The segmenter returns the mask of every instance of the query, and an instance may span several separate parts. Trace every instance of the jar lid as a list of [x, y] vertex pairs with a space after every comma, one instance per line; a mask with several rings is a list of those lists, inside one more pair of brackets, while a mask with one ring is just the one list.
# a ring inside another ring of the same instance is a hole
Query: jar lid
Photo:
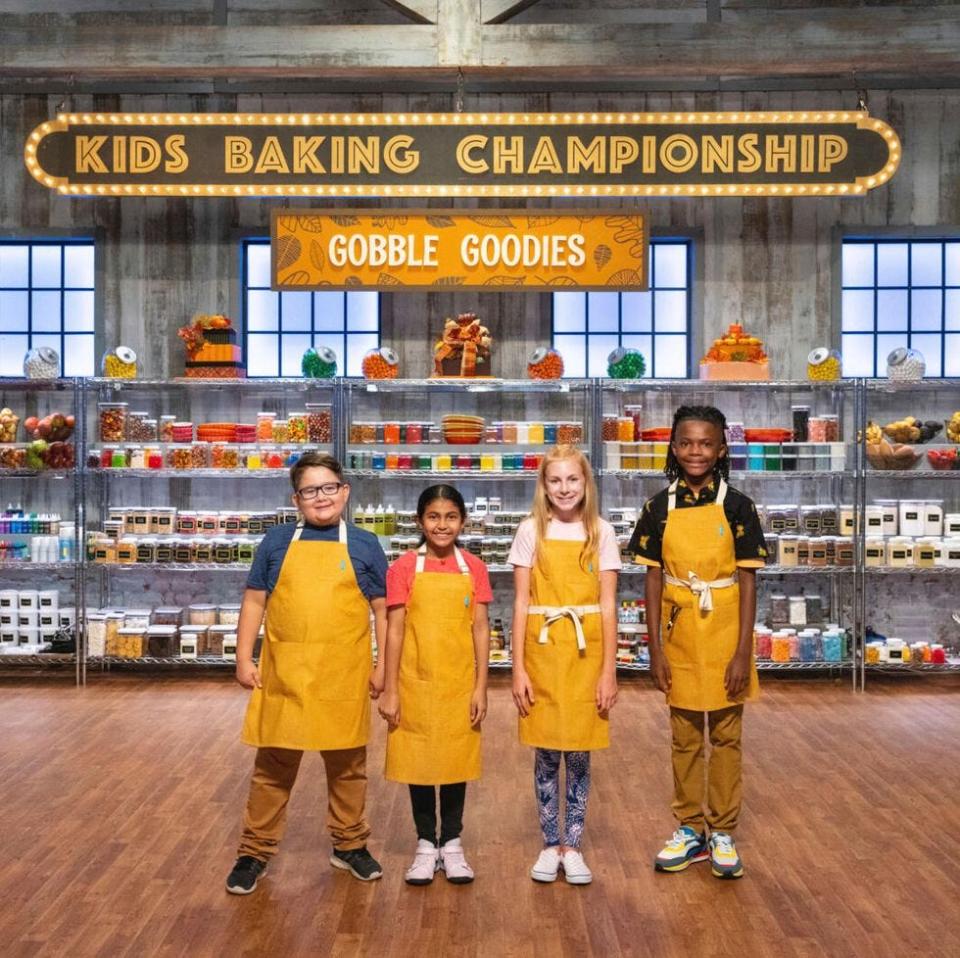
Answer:
[[823, 363], [830, 357], [830, 349], [826, 347], [819, 347], [812, 350], [808, 355], [808, 364], [815, 366], [821, 365]]
[[550, 348], [541, 346], [533, 350], [528, 359], [528, 364], [534, 365], [543, 361], [550, 354], [551, 350]]
[[124, 364], [135, 364], [137, 360], [137, 355], [135, 351], [129, 347], [123, 346], [117, 346], [113, 352], [116, 357]]
[[888, 366], [898, 366], [905, 362], [909, 355], [909, 350], [905, 347], [898, 347], [889, 353], [887, 357], [887, 362]]
[[45, 363], [53, 365], [54, 364], [59, 364], [59, 355], [57, 351], [50, 347], [42, 346], [36, 348], [36, 354], [39, 359]]
[[[399, 356], [396, 351], [389, 347], [383, 346], [378, 351], [380, 356], [389, 366], [395, 366], [399, 364]], [[325, 361], [333, 361], [336, 357], [332, 350], [328, 350], [333, 358]]]

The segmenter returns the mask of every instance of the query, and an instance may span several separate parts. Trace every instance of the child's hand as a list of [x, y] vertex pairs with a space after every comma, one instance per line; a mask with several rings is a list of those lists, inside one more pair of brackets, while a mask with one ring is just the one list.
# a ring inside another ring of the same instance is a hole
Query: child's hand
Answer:
[[381, 655], [378, 659], [377, 663], [371, 673], [369, 681], [369, 690], [370, 698], [374, 700], [378, 699], [384, 690], [385, 684], [385, 658]]
[[257, 664], [254, 661], [250, 660], [245, 662], [238, 661], [235, 673], [238, 683], [246, 689], [262, 688], [261, 678]]
[[378, 707], [378, 711], [380, 715], [388, 724], [389, 728], [395, 728], [399, 725], [400, 717], [399, 694], [395, 691], [385, 691], [380, 695]]
[[476, 727], [480, 725], [486, 716], [488, 707], [487, 700], [487, 693], [485, 689], [474, 689], [471, 700], [470, 715], [470, 720], [471, 726]]
[[617, 681], [615, 676], [604, 674], [599, 680], [596, 691], [596, 704], [599, 712], [602, 716], [606, 716], [617, 701], [618, 693]]
[[748, 686], [751, 669], [751, 655], [749, 651], [745, 653], [737, 652], [732, 658], [725, 671], [724, 683], [728, 698], [732, 700], [740, 696]]
[[534, 695], [532, 685], [526, 673], [515, 673], [513, 677], [512, 690], [513, 698], [516, 706], [521, 716], [525, 717], [530, 714], [530, 710], [534, 704]]
[[672, 679], [670, 667], [664, 655], [661, 653], [651, 657], [650, 668], [651, 674], [655, 687], [665, 694], [669, 694], [672, 684]]

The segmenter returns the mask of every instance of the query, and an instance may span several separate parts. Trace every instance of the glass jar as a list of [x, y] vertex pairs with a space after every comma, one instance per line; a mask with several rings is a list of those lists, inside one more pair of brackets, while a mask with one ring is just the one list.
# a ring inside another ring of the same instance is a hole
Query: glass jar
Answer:
[[98, 433], [100, 442], [119, 442], [124, 440], [126, 436], [126, 423], [128, 404], [124, 402], [116, 403], [98, 403]]
[[307, 435], [309, 443], [328, 443], [332, 441], [332, 408], [331, 404], [306, 403], [307, 421]]
[[193, 604], [188, 607], [188, 621], [190, 625], [202, 625], [207, 626], [217, 624], [217, 606], [209, 604]]
[[50, 347], [36, 347], [28, 350], [24, 356], [23, 363], [23, 373], [25, 378], [33, 380], [44, 380], [60, 378], [60, 357], [58, 352]]
[[308, 415], [306, 411], [291, 413], [288, 418], [288, 440], [293, 443], [306, 443], [308, 440]]
[[151, 417], [149, 413], [144, 411], [128, 411], [126, 421], [126, 439], [132, 442], [156, 442], [158, 438], [157, 420]]
[[177, 417], [173, 415], [162, 415], [159, 420], [158, 437], [160, 442], [167, 443], [174, 441], [174, 427]]
[[257, 412], [256, 423], [256, 437], [258, 442], [270, 442], [274, 441], [273, 427], [276, 420], [276, 412]]
[[137, 378], [140, 374], [140, 369], [137, 354], [133, 349], [125, 346], [119, 346], [105, 352], [101, 359], [101, 375], [107, 378], [126, 379]]
[[168, 446], [166, 457], [166, 464], [168, 468], [179, 470], [188, 470], [192, 468], [192, 454], [191, 445], [182, 444]]
[[914, 382], [922, 380], [926, 372], [925, 360], [922, 354], [917, 350], [904, 347], [900, 347], [890, 352], [887, 357], [887, 376], [892, 381], [903, 381]]
[[820, 347], [809, 352], [807, 360], [807, 378], [814, 381], [830, 381], [837, 380], [841, 377], [842, 369], [842, 360], [839, 351], [825, 347]]

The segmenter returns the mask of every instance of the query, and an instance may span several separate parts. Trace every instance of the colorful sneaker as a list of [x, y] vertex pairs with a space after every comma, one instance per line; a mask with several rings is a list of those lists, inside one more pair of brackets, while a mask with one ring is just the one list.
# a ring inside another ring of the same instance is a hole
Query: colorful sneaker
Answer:
[[716, 877], [733, 879], [742, 877], [744, 873], [742, 862], [737, 852], [733, 838], [730, 834], [723, 832], [713, 832], [709, 840], [709, 848], [712, 874]]
[[267, 869], [267, 863], [251, 856], [244, 855], [237, 859], [233, 868], [226, 881], [226, 889], [229, 893], [237, 895], [248, 895], [254, 891], [259, 880]]
[[427, 840], [419, 839], [414, 860], [405, 873], [405, 880], [407, 884], [419, 886], [429, 884], [433, 881], [435, 873], [440, 866], [439, 861], [439, 851], [433, 843]]
[[582, 855], [578, 849], [568, 848], [562, 854], [562, 865], [567, 883], [575, 885], [585, 885], [592, 883], [592, 873], [586, 864]]
[[655, 871], [677, 872], [685, 869], [695, 862], [705, 861], [710, 855], [704, 833], [697, 834], [690, 826], [682, 826], [674, 832], [672, 837], [658, 854], [655, 860]]
[[330, 862], [334, 867], [347, 870], [357, 879], [363, 881], [371, 881], [382, 877], [382, 869], [380, 865], [370, 854], [365, 846], [357, 849], [343, 850], [334, 849], [330, 858]]
[[466, 884], [474, 881], [474, 871], [466, 861], [460, 838], [449, 841], [440, 848], [439, 857], [439, 868], [443, 869], [448, 881], [455, 884]]
[[557, 879], [560, 862], [559, 850], [555, 845], [543, 849], [540, 854], [530, 873], [532, 879], [539, 882], [550, 883]]

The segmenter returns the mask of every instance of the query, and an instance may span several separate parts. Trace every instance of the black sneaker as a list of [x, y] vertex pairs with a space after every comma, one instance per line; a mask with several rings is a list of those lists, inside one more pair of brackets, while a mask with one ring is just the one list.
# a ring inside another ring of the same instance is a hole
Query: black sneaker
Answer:
[[365, 846], [357, 849], [345, 850], [334, 849], [329, 861], [334, 867], [347, 870], [356, 878], [362, 881], [371, 881], [382, 877], [382, 869], [380, 865], [370, 854]]
[[239, 895], [247, 895], [254, 891], [260, 878], [267, 869], [267, 863], [253, 857], [244, 855], [237, 859], [233, 868], [226, 881], [226, 889], [229, 893]]

